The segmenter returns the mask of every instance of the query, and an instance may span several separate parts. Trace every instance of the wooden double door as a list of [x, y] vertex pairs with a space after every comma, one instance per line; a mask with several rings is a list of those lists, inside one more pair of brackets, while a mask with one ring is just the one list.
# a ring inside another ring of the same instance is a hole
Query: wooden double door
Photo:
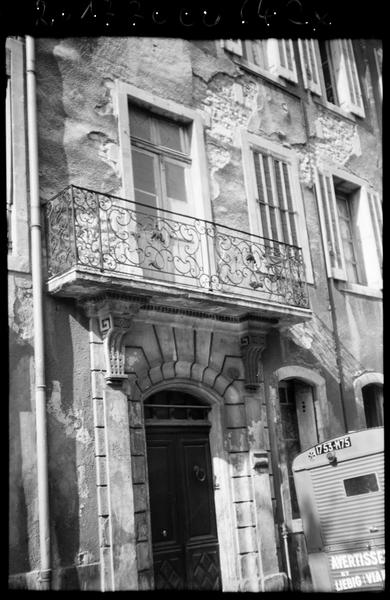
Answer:
[[219, 555], [214, 503], [213, 482], [209, 445], [209, 432], [207, 427], [197, 426], [150, 426], [146, 428], [153, 553], [155, 584], [155, 589], [220, 590], [221, 586]]

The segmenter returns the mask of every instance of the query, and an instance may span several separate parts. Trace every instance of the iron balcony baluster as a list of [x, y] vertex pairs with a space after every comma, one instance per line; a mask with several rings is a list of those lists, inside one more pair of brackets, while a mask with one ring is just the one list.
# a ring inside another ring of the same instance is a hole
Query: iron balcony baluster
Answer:
[[[111, 195], [72, 185], [47, 203], [49, 272], [52, 278], [74, 267], [102, 273], [153, 281], [185, 288], [195, 289], [216, 294], [247, 297], [304, 308], [308, 308], [308, 296], [304, 275], [304, 265], [300, 248], [216, 223], [155, 208]], [[69, 220], [65, 232], [64, 219]]]

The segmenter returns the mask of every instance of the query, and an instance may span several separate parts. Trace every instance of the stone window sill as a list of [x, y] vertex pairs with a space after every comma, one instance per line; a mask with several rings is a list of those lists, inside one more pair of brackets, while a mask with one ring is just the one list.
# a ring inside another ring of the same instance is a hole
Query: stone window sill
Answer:
[[344, 282], [338, 286], [339, 291], [347, 293], [352, 294], [374, 298], [382, 299], [383, 297], [382, 291], [378, 289], [369, 287], [362, 285]]
[[354, 115], [338, 106], [329, 102], [326, 100], [315, 97], [314, 102], [319, 106], [326, 109], [335, 114], [355, 123], [356, 123], [356, 119]]

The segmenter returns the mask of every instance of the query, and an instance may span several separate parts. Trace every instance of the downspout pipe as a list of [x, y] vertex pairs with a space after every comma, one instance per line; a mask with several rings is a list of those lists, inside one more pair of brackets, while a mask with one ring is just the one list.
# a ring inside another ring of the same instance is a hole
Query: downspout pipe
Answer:
[[33, 37], [26, 36], [27, 119], [28, 125], [28, 145], [29, 167], [30, 199], [31, 269], [32, 277], [34, 340], [35, 381], [37, 465], [40, 556], [40, 569], [39, 576], [41, 590], [49, 590], [51, 586], [51, 573], [50, 534], [48, 456], [46, 408], [45, 361], [43, 305], [41, 218], [39, 187], [38, 141], [35, 62], [35, 45]]
[[[340, 338], [338, 328], [336, 306], [334, 296], [334, 279], [327, 276], [327, 284], [329, 299], [329, 303], [332, 321], [336, 356], [336, 361], [339, 374], [339, 389], [341, 406], [343, 419], [344, 431], [348, 433], [348, 427], [345, 402], [345, 381], [342, 358]], [[301, 96], [301, 103], [305, 126], [306, 134], [306, 143], [310, 144], [310, 132], [306, 104]], [[320, 213], [319, 204], [320, 200], [317, 194], [316, 187], [313, 182], [313, 191], [316, 203], [317, 215], [320, 223]], [[321, 244], [324, 258], [327, 250], [326, 249], [322, 236], [321, 237]], [[314, 183], [314, 168], [312, 163], [311, 170], [311, 175]], [[314, 152], [312, 157], [315, 159]]]

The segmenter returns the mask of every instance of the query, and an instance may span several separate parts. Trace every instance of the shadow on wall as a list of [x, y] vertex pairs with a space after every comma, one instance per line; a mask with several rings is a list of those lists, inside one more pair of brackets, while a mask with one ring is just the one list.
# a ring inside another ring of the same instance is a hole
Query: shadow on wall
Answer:
[[22, 339], [14, 330], [9, 328], [9, 363], [10, 367], [9, 380], [9, 573], [13, 574], [25, 572], [35, 568], [34, 559], [33, 540], [38, 534], [38, 528], [37, 515], [33, 514], [36, 482], [35, 455], [35, 418], [32, 407], [30, 374], [33, 351], [31, 344]]
[[[74, 565], [79, 549], [80, 528], [76, 438], [77, 426], [74, 406], [77, 395], [74, 384], [74, 372], [75, 366], [70, 321], [71, 306], [68, 307], [69, 301], [54, 301], [48, 298], [46, 314], [46, 368], [48, 419], [48, 434], [50, 505], [52, 529], [52, 566], [54, 570]], [[70, 589], [78, 589], [77, 573], [74, 569], [74, 581], [67, 582]], [[68, 572], [67, 579], [71, 576]]]

